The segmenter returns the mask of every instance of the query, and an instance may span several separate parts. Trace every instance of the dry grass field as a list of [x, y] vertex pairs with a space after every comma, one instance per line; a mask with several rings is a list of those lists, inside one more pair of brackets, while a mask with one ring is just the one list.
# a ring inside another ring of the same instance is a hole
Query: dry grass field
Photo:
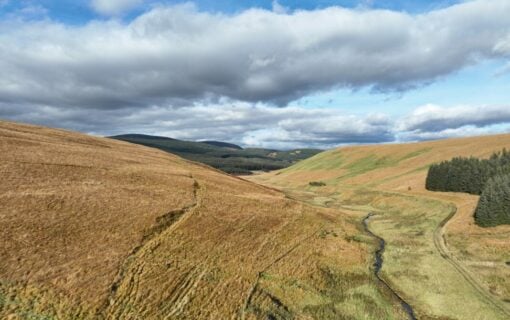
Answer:
[[[320, 204], [343, 211], [347, 209], [376, 213], [370, 223], [371, 230], [388, 241], [384, 256], [383, 277], [412, 305], [420, 319], [509, 319], [510, 312], [510, 225], [493, 228], [480, 228], [474, 224], [473, 213], [478, 197], [464, 194], [427, 192], [424, 187], [427, 169], [430, 164], [457, 156], [487, 157], [495, 151], [510, 147], [510, 135], [489, 136], [397, 145], [380, 145], [342, 148], [325, 152], [283, 170], [249, 178], [260, 183], [280, 188], [293, 197], [314, 204]], [[322, 187], [309, 186], [312, 181], [325, 183]]]
[[355, 211], [324, 208], [289, 199], [281, 192], [236, 178], [151, 148], [54, 129], [4, 122], [0, 122], [0, 216], [2, 228], [0, 235], [0, 319], [400, 319], [404, 317], [401, 308], [389, 293], [376, 282], [371, 271], [373, 240], [364, 234], [357, 223], [361, 215]]
[[[326, 152], [281, 171], [250, 177], [266, 186], [255, 184], [157, 150], [123, 142], [52, 129], [0, 121], [0, 222], [0, 319], [15, 319], [405, 319], [406, 315], [392, 293], [378, 282], [373, 273], [373, 253], [378, 243], [365, 232], [361, 222], [368, 212], [376, 213], [369, 221], [370, 230], [387, 241], [382, 276], [414, 309], [419, 319], [507, 319], [510, 302], [510, 226], [481, 229], [474, 224], [472, 214], [477, 198], [465, 194], [427, 192], [423, 187], [428, 164], [459, 155], [487, 156], [494, 151], [510, 146], [510, 135], [411, 144], [343, 148]], [[309, 186], [310, 181], [326, 183], [321, 187]]]

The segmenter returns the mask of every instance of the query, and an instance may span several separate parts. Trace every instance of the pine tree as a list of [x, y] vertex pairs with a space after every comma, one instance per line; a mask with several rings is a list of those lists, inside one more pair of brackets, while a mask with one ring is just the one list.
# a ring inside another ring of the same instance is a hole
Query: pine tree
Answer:
[[433, 191], [439, 191], [462, 192], [473, 194], [481, 195], [475, 215], [476, 223], [482, 226], [495, 226], [501, 224], [510, 224], [510, 151], [504, 149], [500, 152], [496, 152], [488, 159], [481, 160], [473, 157], [467, 158], [456, 157], [449, 161], [445, 161], [430, 166], [426, 181], [426, 189]]
[[475, 212], [475, 220], [478, 225], [485, 227], [489, 227], [504, 224], [510, 224], [510, 175], [503, 176], [497, 176], [489, 180], [481, 196]]

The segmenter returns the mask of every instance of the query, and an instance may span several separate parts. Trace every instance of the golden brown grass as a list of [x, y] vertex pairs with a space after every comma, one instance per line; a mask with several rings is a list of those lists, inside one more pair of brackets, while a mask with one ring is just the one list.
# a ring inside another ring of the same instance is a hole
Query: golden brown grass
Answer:
[[287, 198], [280, 192], [239, 179], [151, 148], [59, 130], [0, 121], [0, 218], [3, 226], [0, 235], [0, 319], [265, 319], [269, 316], [302, 319], [399, 319], [402, 311], [375, 282], [369, 268], [371, 261], [371, 239], [355, 238], [359, 231], [346, 217], [357, 218], [356, 213], [313, 207]]
[[[387, 254], [398, 258], [398, 245], [403, 243], [404, 231], [397, 228], [406, 228], [406, 223], [417, 222], [405, 215], [422, 210], [437, 209], [436, 199], [442, 202], [445, 209], [429, 217], [432, 222], [423, 220], [423, 232], [429, 232], [431, 241], [434, 226], [447, 216], [450, 202], [457, 207], [457, 213], [443, 230], [445, 242], [451, 256], [488, 295], [492, 300], [508, 309], [510, 304], [510, 269], [505, 262], [510, 260], [510, 226], [502, 226], [494, 228], [480, 228], [474, 224], [473, 213], [477, 200], [477, 196], [449, 193], [437, 193], [426, 191], [424, 187], [427, 169], [430, 164], [457, 156], [487, 157], [495, 151], [510, 147], [510, 135], [489, 136], [397, 145], [380, 145], [342, 148], [325, 152], [283, 170], [253, 177], [251, 180], [293, 191], [296, 195], [296, 190], [315, 194], [314, 199], [320, 199], [331, 207], [344, 208], [348, 207], [360, 210], [377, 210], [386, 212], [385, 219], [392, 222], [385, 225], [383, 219], [373, 222], [375, 229], [396, 241], [397, 249], [393, 254], [390, 247]], [[398, 276], [392, 279], [391, 272], [397, 274], [397, 269], [412, 266], [404, 264], [398, 265], [400, 261], [396, 261], [392, 271], [390, 262], [387, 266], [389, 279], [399, 286], [405, 295], [412, 297], [406, 290], [422, 290], [422, 302], [418, 301], [418, 309], [430, 310], [427, 316], [446, 316], [455, 317], [453, 310], [462, 310], [474, 317], [485, 319], [479, 314], [484, 314], [483, 307], [476, 302], [449, 306], [442, 301], [428, 301], [425, 291], [430, 283], [423, 279], [422, 284], [416, 279], [406, 284], [404, 277], [399, 284]], [[491, 305], [483, 302], [486, 298], [477, 292], [467, 288], [462, 280], [452, 274], [451, 286], [460, 290], [471, 290], [471, 298], [481, 301], [482, 304]], [[309, 181], [321, 181], [327, 184], [323, 187], [309, 187]], [[428, 260], [429, 268], [439, 268], [440, 260]], [[373, 194], [388, 194], [389, 191], [393, 196], [383, 201]], [[421, 244], [414, 243], [416, 249], [425, 248], [433, 242], [425, 242]], [[402, 201], [407, 196], [413, 197], [414, 201]], [[449, 266], [445, 274], [456, 271]], [[496, 315], [491, 318], [487, 315], [491, 320], [501, 316]], [[415, 259], [413, 263], [418, 263], [419, 259]], [[448, 316], [449, 309], [453, 315]]]

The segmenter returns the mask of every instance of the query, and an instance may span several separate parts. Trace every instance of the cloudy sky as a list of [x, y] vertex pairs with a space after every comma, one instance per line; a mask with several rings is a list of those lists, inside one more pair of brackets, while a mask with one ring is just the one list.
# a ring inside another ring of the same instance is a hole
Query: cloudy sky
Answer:
[[252, 146], [287, 148], [310, 146], [324, 148], [353, 143], [385, 143], [510, 132], [510, 0], [445, 1], [441, 0], [364, 0], [273, 1], [269, 0], [198, 0], [193, 2], [157, 0], [0, 0], [0, 118], [75, 130], [98, 135], [145, 133], [192, 140], [214, 139]]

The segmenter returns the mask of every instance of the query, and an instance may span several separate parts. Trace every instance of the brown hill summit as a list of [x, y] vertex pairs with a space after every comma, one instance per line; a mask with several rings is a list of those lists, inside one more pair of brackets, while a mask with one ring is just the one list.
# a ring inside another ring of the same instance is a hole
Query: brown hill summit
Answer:
[[[371, 264], [369, 244], [350, 240], [359, 231], [334, 210], [316, 208], [288, 199], [281, 192], [233, 177], [155, 149], [66, 131], [0, 121], [0, 216], [2, 228], [0, 235], [0, 318], [29, 319], [198, 319], [267, 318], [279, 315], [317, 317], [335, 301], [374, 296], [379, 300], [358, 308], [377, 317], [400, 313], [376, 287], [367, 266]], [[344, 283], [333, 279], [356, 279]], [[356, 309], [346, 304], [347, 313]], [[360, 287], [364, 290], [348, 291]]]

